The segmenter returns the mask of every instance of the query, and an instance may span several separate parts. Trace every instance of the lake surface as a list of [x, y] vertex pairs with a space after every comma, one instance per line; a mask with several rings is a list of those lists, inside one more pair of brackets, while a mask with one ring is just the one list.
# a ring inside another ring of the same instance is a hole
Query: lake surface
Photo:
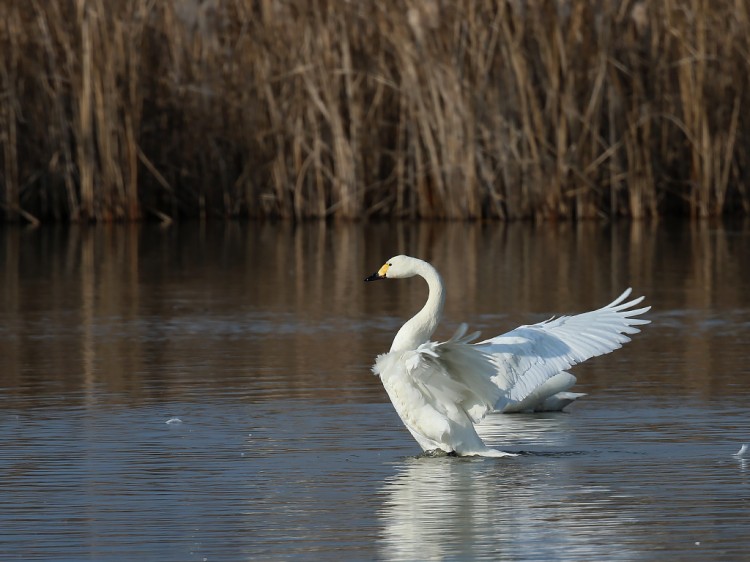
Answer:
[[[456, 223], [408, 225], [233, 224], [0, 230], [0, 560], [8, 560], [492, 560], [746, 560], [750, 551], [750, 459], [733, 456], [750, 438], [748, 342], [750, 334], [750, 227], [676, 224], [485, 225]], [[608, 303], [627, 286], [648, 297], [651, 323], [624, 348], [575, 368], [584, 397], [562, 414], [492, 415], [479, 427], [489, 445], [522, 454], [512, 459], [425, 457], [397, 417], [370, 366], [408, 316], [421, 307], [427, 290], [419, 279], [365, 285], [362, 279], [398, 252], [420, 256], [438, 265], [447, 285], [446, 318], [436, 337], [445, 339], [464, 320], [487, 337], [561, 313], [583, 312]]]

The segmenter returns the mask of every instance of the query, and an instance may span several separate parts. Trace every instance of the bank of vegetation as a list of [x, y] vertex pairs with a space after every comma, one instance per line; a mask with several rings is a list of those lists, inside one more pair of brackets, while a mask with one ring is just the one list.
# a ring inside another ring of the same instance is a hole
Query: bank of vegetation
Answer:
[[569, 219], [624, 216], [638, 218], [678, 215], [701, 217], [750, 213], [750, 3], [726, 0], [609, 1], [605, 2], [381, 0], [28, 0], [0, 2], [0, 203], [5, 220], [34, 222], [249, 217]]

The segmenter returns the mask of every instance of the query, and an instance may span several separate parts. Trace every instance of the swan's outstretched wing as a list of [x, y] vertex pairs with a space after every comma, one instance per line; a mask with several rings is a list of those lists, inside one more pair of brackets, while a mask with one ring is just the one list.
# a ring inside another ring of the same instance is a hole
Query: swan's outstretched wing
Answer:
[[632, 291], [630, 287], [611, 303], [600, 309], [572, 316], [563, 316], [532, 325], [522, 326], [510, 332], [476, 344], [477, 348], [489, 356], [497, 371], [491, 379], [503, 391], [495, 408], [501, 411], [510, 404], [520, 402], [546, 381], [562, 371], [589, 358], [611, 352], [630, 340], [628, 335], [641, 331], [636, 326], [646, 324], [650, 321], [633, 317], [646, 313], [651, 307], [633, 308], [642, 301], [643, 297], [624, 302]]

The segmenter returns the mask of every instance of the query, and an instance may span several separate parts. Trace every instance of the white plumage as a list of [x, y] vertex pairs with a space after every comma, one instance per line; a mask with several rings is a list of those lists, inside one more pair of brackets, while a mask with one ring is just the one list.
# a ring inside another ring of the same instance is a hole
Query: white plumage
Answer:
[[514, 412], [548, 410], [560, 410], [581, 395], [567, 391], [577, 379], [565, 370], [589, 358], [611, 352], [630, 340], [628, 335], [641, 331], [636, 327], [650, 321], [634, 317], [649, 311], [650, 307], [633, 309], [644, 297], [625, 302], [631, 291], [627, 290], [610, 304], [597, 310], [573, 316], [564, 316], [529, 326], [522, 326], [505, 334], [474, 344], [479, 333], [467, 335], [463, 324], [451, 339], [441, 343], [429, 341], [441, 318], [445, 298], [442, 280], [436, 269], [425, 261], [402, 255], [391, 259], [365, 281], [422, 276], [430, 288], [425, 306], [399, 330], [388, 353], [379, 355], [372, 370], [379, 376], [398, 414], [424, 451], [440, 450], [461, 455], [505, 456], [511, 454], [486, 447], [473, 426], [491, 411]]

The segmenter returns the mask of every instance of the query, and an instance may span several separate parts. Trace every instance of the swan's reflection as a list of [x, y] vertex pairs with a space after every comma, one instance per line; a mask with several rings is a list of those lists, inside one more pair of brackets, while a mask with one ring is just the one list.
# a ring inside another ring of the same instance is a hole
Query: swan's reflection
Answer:
[[[596, 542], [600, 547], [607, 542], [607, 537], [621, 530], [621, 524], [628, 521], [624, 514], [612, 515], [615, 510], [611, 500], [611, 491], [603, 486], [583, 485], [576, 475], [575, 455], [567, 453], [530, 453], [515, 458], [495, 459], [471, 457], [421, 457], [406, 459], [392, 478], [385, 482], [383, 491], [385, 496], [380, 513], [383, 529], [380, 547], [382, 557], [387, 560], [469, 559], [514, 557], [555, 558], [572, 536], [580, 549], [582, 533], [588, 532], [592, 511], [610, 515], [606, 524], [595, 526]], [[535, 434], [544, 441], [544, 433], [539, 426], [545, 418], [526, 418], [527, 431], [522, 431], [522, 420], [497, 415], [484, 431], [504, 427], [507, 440], [507, 426], [517, 425], [516, 438], [529, 442]]]
[[486, 525], [474, 523], [475, 519], [486, 520], [491, 511], [481, 485], [483, 478], [474, 479], [473, 460], [420, 457], [406, 461], [397, 475], [385, 484], [386, 497], [381, 514], [385, 524], [381, 547], [384, 559], [391, 560], [441, 559], [455, 549], [455, 545], [473, 541], [474, 531], [483, 529]]

